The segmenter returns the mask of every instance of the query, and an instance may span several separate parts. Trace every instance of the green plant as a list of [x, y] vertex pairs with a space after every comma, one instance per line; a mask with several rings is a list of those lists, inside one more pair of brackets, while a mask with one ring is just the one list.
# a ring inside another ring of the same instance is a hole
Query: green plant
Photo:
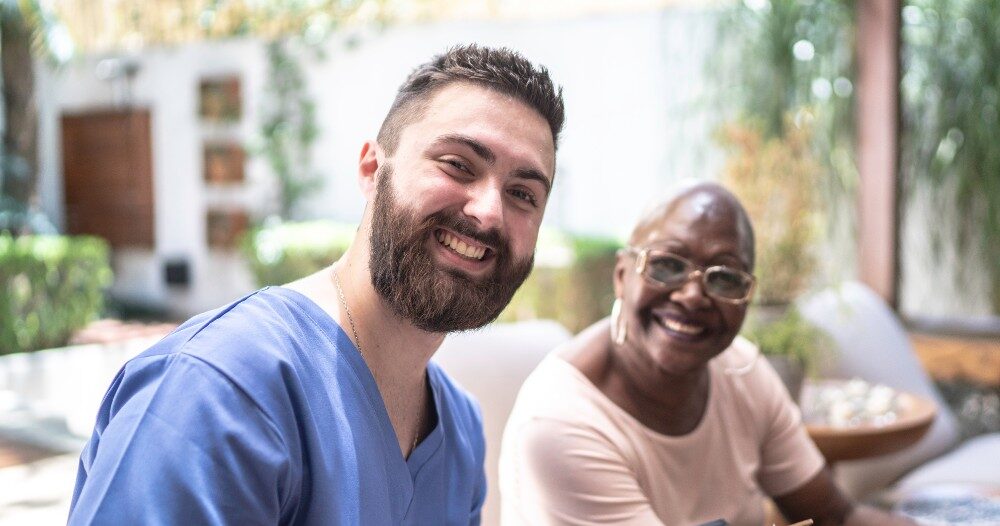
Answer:
[[791, 305], [775, 316], [765, 309], [752, 308], [742, 330], [742, 335], [757, 345], [761, 353], [766, 356], [785, 356], [798, 363], [809, 374], [814, 374], [823, 357], [828, 354], [831, 344], [828, 335], [803, 318], [795, 306]]
[[346, 251], [356, 232], [356, 225], [336, 223], [329, 221], [312, 221], [308, 222], [287, 222], [253, 229], [243, 237], [242, 247], [258, 286], [278, 285], [290, 282], [315, 272], [333, 263]]
[[288, 47], [292, 45], [292, 40], [282, 39], [270, 42], [267, 46], [267, 54], [269, 70], [265, 87], [266, 95], [260, 132], [262, 143], [258, 150], [266, 159], [278, 183], [280, 191], [280, 217], [284, 219], [291, 218], [302, 198], [322, 186], [322, 178], [313, 171], [311, 149], [319, 134], [315, 113], [315, 103], [308, 92], [303, 70], [295, 53]]
[[838, 142], [852, 139], [852, 94], [854, 23], [854, 2], [850, 0], [746, 0], [736, 4], [722, 15], [719, 30], [722, 41], [736, 53], [731, 56], [719, 54], [724, 63], [712, 62], [713, 74], [725, 82], [724, 92], [735, 100], [738, 117], [760, 120], [765, 137], [781, 136], [788, 125], [786, 115], [805, 109], [822, 122], [819, 126], [829, 136], [817, 136], [817, 146], [834, 139]]
[[372, 23], [387, 24], [411, 11], [415, 5], [430, 4], [425, 0], [412, 0], [401, 6], [387, 0], [187, 0], [180, 2], [173, 0], [147, 0], [140, 2], [121, 2], [117, 0], [91, 0], [83, 4], [29, 0], [0, 0], [25, 4], [44, 4], [67, 25], [66, 31], [83, 51], [90, 53], [102, 53], [133, 47], [138, 40], [140, 44], [162, 47], [198, 40], [253, 36], [269, 39], [298, 35], [317, 43], [346, 23]]
[[[539, 237], [534, 270], [500, 317], [501, 322], [540, 318], [555, 319], [575, 332], [608, 315], [613, 298], [612, 275], [620, 242], [606, 238], [574, 235], [544, 228]], [[305, 222], [285, 222], [252, 230], [244, 238], [242, 245], [258, 286], [277, 285], [293, 281], [328, 266], [344, 253], [354, 238], [357, 225], [320, 221]]]
[[710, 62], [710, 75], [721, 88], [716, 108], [720, 108], [724, 127], [751, 124], [766, 144], [773, 139], [791, 141], [789, 148], [800, 149], [796, 135], [804, 128], [809, 130], [807, 146], [817, 171], [809, 176], [809, 184], [813, 185], [814, 205], [829, 220], [822, 223], [817, 240], [836, 248], [837, 265], [829, 264], [818, 270], [832, 279], [845, 278], [845, 270], [853, 267], [845, 260], [853, 257], [856, 236], [855, 199], [858, 179], [854, 150], [855, 139], [853, 102], [855, 2], [851, 0], [744, 0], [723, 12], [719, 28], [720, 50]]
[[616, 240], [601, 237], [574, 235], [544, 228], [540, 234], [536, 252], [536, 264], [533, 272], [514, 296], [511, 302], [500, 317], [501, 322], [541, 318], [557, 320], [573, 332], [578, 332], [598, 320], [608, 315], [614, 297], [612, 279], [617, 250], [623, 245]]
[[756, 246], [756, 262], [754, 273], [758, 279], [754, 301], [763, 304], [787, 304], [803, 293], [813, 276], [816, 265], [814, 246], [818, 239], [820, 218], [817, 184], [821, 168], [815, 160], [810, 145], [810, 130], [804, 126], [787, 125], [782, 137], [766, 138], [760, 125], [752, 123], [726, 125], [721, 134], [721, 141], [729, 154], [723, 173], [723, 181], [740, 199], [748, 213], [754, 226]]
[[[901, 139], [901, 173], [907, 195], [922, 187], [933, 189], [933, 209], [943, 212], [944, 217], [926, 223], [932, 235], [933, 253], [945, 262], [949, 252], [961, 255], [957, 278], [963, 282], [965, 273], [986, 270], [992, 278], [991, 300], [994, 313], [1000, 313], [1000, 204], [1000, 151], [995, 143], [1000, 131], [1000, 3], [974, 0], [909, 0], [903, 9], [901, 102], [903, 133]], [[966, 255], [977, 251], [980, 257], [973, 259]]]
[[42, 236], [23, 236], [16, 238], [6, 234], [0, 234], [0, 354], [35, 350], [63, 345], [74, 331], [93, 319], [101, 312], [104, 288], [112, 281], [107, 244], [102, 239], [91, 237]]
[[[718, 137], [729, 155], [722, 179], [739, 196], [749, 212], [757, 234], [756, 269], [758, 287], [745, 332], [767, 355], [785, 355], [808, 365], [819, 341], [818, 333], [794, 311], [790, 303], [810, 286], [818, 273], [840, 279], [854, 250], [857, 171], [854, 163], [853, 58], [855, 2], [851, 0], [744, 0], [725, 12], [720, 27], [721, 52], [711, 66], [713, 75], [722, 87], [724, 122]], [[822, 242], [837, 248], [836, 264], [819, 268], [816, 252]], [[780, 310], [779, 316], [761, 316], [755, 312]]]

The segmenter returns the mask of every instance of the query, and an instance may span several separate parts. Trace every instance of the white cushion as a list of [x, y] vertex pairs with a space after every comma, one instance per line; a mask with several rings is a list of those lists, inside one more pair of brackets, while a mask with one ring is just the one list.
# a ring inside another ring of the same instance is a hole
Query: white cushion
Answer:
[[954, 450], [916, 469], [901, 479], [897, 485], [898, 490], [909, 490], [935, 484], [962, 483], [982, 484], [1000, 488], [1000, 433], [992, 433], [970, 439]]
[[486, 442], [486, 469], [488, 484], [488, 492], [482, 515], [482, 525], [499, 525], [498, 459], [503, 430], [522, 383], [549, 351], [572, 337], [568, 330], [554, 321], [535, 320], [522, 322], [493, 324], [480, 330], [449, 335], [435, 355], [434, 360], [458, 383], [478, 399], [482, 409]]
[[888, 485], [910, 470], [950, 449], [960, 436], [957, 420], [918, 361], [902, 324], [885, 302], [866, 286], [855, 282], [847, 282], [836, 288], [826, 290], [799, 303], [804, 317], [829, 334], [835, 342], [836, 356], [822, 367], [821, 376], [843, 378], [858, 377], [872, 383], [879, 383], [931, 399], [937, 404], [938, 414], [930, 430], [917, 444], [903, 451], [870, 459], [837, 463], [837, 479], [848, 494], [857, 498]]

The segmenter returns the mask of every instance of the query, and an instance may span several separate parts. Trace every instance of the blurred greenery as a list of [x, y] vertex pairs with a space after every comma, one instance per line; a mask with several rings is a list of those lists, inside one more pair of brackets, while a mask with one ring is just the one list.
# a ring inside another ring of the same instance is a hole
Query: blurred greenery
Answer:
[[801, 365], [807, 374], [813, 374], [817, 371], [822, 359], [827, 356], [832, 349], [832, 343], [825, 333], [803, 318], [793, 303], [781, 308], [754, 306], [750, 310], [742, 332], [743, 336], [757, 345], [762, 354], [766, 356], [786, 356]]
[[[576, 332], [608, 315], [613, 298], [612, 277], [617, 250], [622, 246], [618, 241], [600, 237], [574, 235], [545, 228], [539, 234], [534, 270], [500, 317], [501, 322], [539, 318], [554, 319]], [[245, 236], [242, 245], [258, 286], [277, 285], [296, 280], [330, 265], [344, 253], [355, 235], [356, 225], [321, 220], [306, 222], [282, 222], [254, 229]]]
[[[823, 275], [826, 279], [845, 279], [856, 237], [855, 200], [858, 176], [855, 163], [853, 98], [855, 9], [854, 0], [743, 0], [725, 12], [719, 25], [720, 53], [710, 64], [710, 74], [720, 82], [724, 123], [717, 138], [729, 154], [722, 179], [745, 204], [757, 232], [757, 265], [758, 289], [743, 334], [760, 346], [764, 354], [789, 356], [811, 368], [822, 344], [819, 332], [798, 315], [791, 303]], [[835, 246], [839, 256], [834, 264], [818, 265], [817, 254], [821, 242]], [[777, 309], [782, 315], [760, 316], [761, 312]]]
[[353, 240], [357, 225], [324, 220], [302, 222], [278, 222], [253, 229], [245, 235], [241, 244], [256, 282], [260, 287], [287, 283], [308, 275], [329, 265], [341, 257]]
[[319, 135], [319, 128], [317, 124], [315, 102], [308, 92], [303, 69], [293, 39], [278, 39], [267, 44], [268, 73], [266, 83], [262, 122], [260, 130], [262, 144], [257, 150], [267, 161], [280, 187], [280, 216], [284, 219], [292, 218], [303, 198], [321, 187], [323, 180], [313, 169], [311, 150]]
[[575, 333], [608, 315], [614, 299], [613, 274], [617, 251], [623, 246], [621, 242], [610, 238], [571, 234], [543, 228], [540, 234], [537, 247], [535, 268], [500, 317], [499, 321], [513, 321], [531, 319], [554, 319]]
[[[769, 174], [758, 171], [759, 183], [749, 180], [744, 184], [765, 186], [762, 191], [788, 195], [782, 187], [788, 184], [801, 188], [808, 184], [812, 190], [811, 207], [823, 216], [816, 241], [836, 247], [838, 262], [815, 268], [830, 279], [843, 279], [853, 257], [856, 223], [855, 199], [858, 177], [856, 165], [853, 103], [855, 4], [854, 0], [744, 0], [725, 11], [719, 24], [720, 51], [709, 63], [710, 75], [720, 86], [718, 107], [724, 123], [719, 137], [731, 148], [731, 128], [751, 130], [760, 135], [759, 142], [772, 149], [781, 149], [771, 141], [790, 141], [786, 148], [800, 159], [811, 157], [816, 172]], [[799, 144], [802, 133], [807, 133], [808, 151], [802, 151]], [[806, 177], [804, 181], [789, 181], [792, 175]], [[736, 150], [736, 154], [746, 156], [747, 152]]]
[[[89, 0], [69, 2], [53, 2], [52, 10], [65, 25], [65, 32], [80, 49], [92, 53], [126, 50], [142, 46], [172, 45], [196, 40], [254, 36], [267, 40], [279, 39], [294, 35], [300, 36], [312, 43], [319, 43], [346, 22], [386, 24], [393, 20], [398, 3], [387, 0], [186, 0], [182, 2], [171, 0]], [[427, 0], [416, 0], [407, 4], [423, 5]]]
[[852, 116], [854, 33], [854, 0], [748, 0], [736, 4], [723, 15], [720, 25], [720, 36], [736, 55], [730, 57], [732, 69], [714, 73], [727, 81], [726, 94], [734, 97], [739, 115], [762, 121], [765, 137], [782, 136], [789, 123], [785, 115], [804, 109], [810, 111], [813, 119], [823, 121], [816, 125], [826, 136], [817, 138], [817, 147], [845, 140], [849, 143], [853, 136]]
[[17, 11], [23, 19], [30, 32], [30, 44], [33, 54], [37, 57], [43, 58], [52, 65], [59, 65], [69, 60], [74, 51], [72, 40], [64, 24], [54, 11], [51, 3], [38, 0], [0, 0], [0, 5], [5, 12]]
[[[905, 191], [910, 195], [920, 187], [931, 188], [934, 201], [931, 208], [947, 217], [928, 222], [939, 261], [949, 261], [948, 252], [959, 254], [958, 281], [964, 281], [969, 272], [981, 272], [984, 267], [990, 276], [993, 313], [1000, 313], [1000, 214], [1000, 150], [996, 142], [1000, 132], [1000, 2], [972, 0], [907, 0], [903, 9], [901, 104], [902, 113], [901, 170]], [[980, 257], [970, 261], [969, 253]]]
[[0, 237], [0, 354], [37, 350], [64, 345], [73, 332], [96, 318], [102, 311], [104, 288], [110, 284], [112, 277], [109, 261], [109, 250], [105, 241], [96, 237], [40, 236], [27, 235], [16, 238], [4, 233]]
[[757, 278], [754, 302], [767, 305], [790, 303], [806, 290], [816, 270], [815, 245], [818, 239], [821, 219], [817, 182], [821, 170], [810, 147], [810, 130], [806, 127], [787, 126], [783, 138], [765, 138], [761, 125], [749, 123], [733, 124], [723, 127], [721, 141], [729, 154], [723, 173], [723, 181], [742, 201], [754, 226], [756, 249], [754, 273]]

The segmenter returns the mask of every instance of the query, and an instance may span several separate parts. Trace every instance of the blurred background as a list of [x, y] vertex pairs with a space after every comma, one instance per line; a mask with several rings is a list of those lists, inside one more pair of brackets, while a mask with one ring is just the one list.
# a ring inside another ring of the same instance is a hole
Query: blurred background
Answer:
[[89, 434], [98, 402], [117, 366], [189, 316], [225, 304], [263, 285], [284, 283], [329, 264], [347, 247], [364, 206], [356, 185], [356, 162], [363, 140], [374, 137], [399, 85], [413, 67], [456, 43], [512, 47], [546, 67], [563, 88], [568, 115], [559, 150], [555, 189], [546, 212], [534, 272], [501, 319], [553, 318], [574, 332], [608, 314], [614, 253], [644, 210], [685, 177], [721, 181], [742, 197], [758, 229], [758, 298], [745, 332], [768, 353], [790, 356], [808, 372], [823, 355], [822, 337], [796, 313], [796, 300], [845, 281], [861, 281], [883, 298], [904, 322], [918, 356], [962, 421], [966, 436], [1000, 430], [1000, 99], [1000, 3], [967, 0], [122, 0], [0, 0], [3, 102], [0, 111], [0, 481], [0, 523], [63, 522], [78, 449]]

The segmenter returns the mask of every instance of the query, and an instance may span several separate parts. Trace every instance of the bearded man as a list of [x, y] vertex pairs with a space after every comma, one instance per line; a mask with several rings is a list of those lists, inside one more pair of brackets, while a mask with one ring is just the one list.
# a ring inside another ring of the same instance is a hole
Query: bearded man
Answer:
[[122, 368], [105, 397], [92, 438], [82, 454], [69, 520], [70, 524], [477, 524], [485, 495], [484, 440], [478, 405], [429, 360], [448, 332], [477, 328], [495, 319], [530, 271], [538, 231], [553, 180], [556, 142], [563, 120], [563, 101], [546, 72], [512, 51], [474, 46], [456, 47], [417, 68], [402, 85], [377, 137], [362, 146], [357, 179], [368, 205], [355, 241], [343, 257], [329, 268], [285, 286], [263, 289], [219, 310], [197, 316]]

